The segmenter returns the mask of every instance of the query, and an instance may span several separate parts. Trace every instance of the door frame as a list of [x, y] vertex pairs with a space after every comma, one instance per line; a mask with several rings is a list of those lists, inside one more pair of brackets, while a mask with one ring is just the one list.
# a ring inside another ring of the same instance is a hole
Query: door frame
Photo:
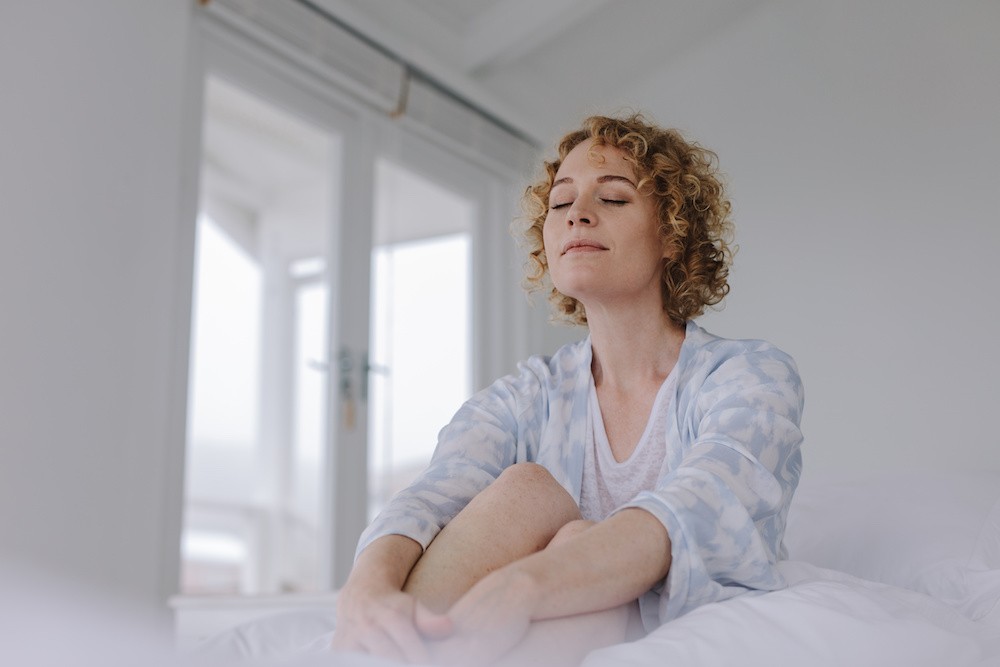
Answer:
[[[182, 453], [187, 445], [188, 386], [195, 231], [200, 194], [199, 189], [202, 153], [201, 130], [205, 84], [210, 75], [227, 81], [340, 138], [341, 156], [350, 156], [351, 168], [335, 164], [331, 195], [332, 208], [327, 251], [328, 318], [327, 375], [328, 400], [324, 481], [324, 506], [329, 514], [321, 530], [321, 587], [328, 589], [341, 585], [351, 569], [356, 542], [366, 524], [367, 472], [367, 421], [363, 410], [355, 409], [355, 420], [346, 420], [336, 362], [343, 350], [366, 351], [369, 333], [369, 266], [373, 189], [373, 120], [369, 111], [346, 96], [335, 94], [326, 82], [236, 32], [208, 13], [196, 17], [190, 52], [188, 96], [184, 113], [184, 160], [187, 217], [182, 223], [180, 263], [177, 273], [178, 312], [176, 337], [177, 377], [172, 392], [173, 435]], [[179, 487], [170, 492], [171, 532], [177, 535], [178, 552], [183, 523], [184, 493], [184, 454], [175, 466], [179, 466]], [[172, 593], [177, 591], [180, 568], [179, 554], [175, 565], [165, 570], [165, 589]], [[355, 387], [360, 386], [360, 366], [352, 379]]]

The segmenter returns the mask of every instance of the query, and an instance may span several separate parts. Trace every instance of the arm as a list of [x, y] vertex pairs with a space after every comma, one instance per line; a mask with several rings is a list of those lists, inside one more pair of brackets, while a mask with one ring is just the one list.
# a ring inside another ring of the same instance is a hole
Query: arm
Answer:
[[412, 539], [398, 535], [388, 535], [377, 540], [360, 554], [342, 591], [350, 593], [362, 590], [387, 590], [401, 591], [410, 572], [422, 553], [422, 547]]
[[[422, 552], [421, 546], [412, 539], [398, 535], [388, 535], [377, 540], [360, 554], [348, 579], [337, 598], [337, 624], [332, 644], [334, 649], [360, 651], [398, 660], [414, 662], [428, 662], [429, 656], [426, 647], [415, 626], [417, 615], [425, 612], [413, 597], [402, 592], [403, 585]], [[428, 629], [431, 633], [438, 627], [431, 622]]]
[[337, 615], [338, 621], [333, 639], [334, 649], [363, 651], [395, 658], [424, 659], [427, 652], [412, 626], [416, 601], [401, 592], [407, 576], [422, 552], [421, 546], [409, 538], [391, 534], [375, 541], [359, 555], [351, 572], [337, 599]]
[[512, 575], [525, 581], [535, 593], [535, 602], [531, 616], [531, 620], [542, 620], [613, 608], [633, 601], [666, 576], [671, 564], [671, 542], [666, 530], [654, 516], [641, 509], [628, 509], [617, 513], [577, 535], [511, 565]]
[[436, 616], [421, 625], [419, 620], [430, 614], [412, 596], [401, 591], [415, 564], [438, 532], [507, 467], [530, 454], [531, 437], [521, 438], [519, 415], [535, 405], [534, 397], [539, 389], [537, 370], [526, 364], [519, 375], [503, 378], [465, 403], [450, 424], [443, 429], [430, 465], [411, 486], [393, 498], [360, 539], [354, 568], [338, 599], [338, 623], [333, 645], [335, 649], [363, 651], [393, 658], [427, 662], [428, 658], [423, 640], [414, 628], [417, 623], [426, 636], [433, 637], [449, 626], [446, 619]]
[[393, 498], [360, 538], [357, 553], [361, 553], [376, 539], [389, 534], [405, 535], [426, 548], [442, 528], [454, 518], [469, 502], [515, 462], [535, 459], [545, 406], [540, 377], [541, 370], [533, 360], [521, 366], [521, 373], [503, 378], [475, 395], [460, 408], [453, 419], [439, 434], [438, 443], [429, 466], [408, 488]]
[[[467, 664], [471, 657], [478, 664], [489, 664], [515, 647], [525, 648], [524, 640], [533, 646], [526, 655], [537, 662], [542, 656], [530, 652], [557, 650], [561, 653], [596, 647], [624, 639], [624, 624], [616, 631], [612, 629], [616, 617], [624, 620], [622, 608], [610, 616], [590, 613], [618, 608], [634, 600], [664, 577], [670, 566], [670, 539], [657, 518], [642, 510], [633, 509], [623, 511], [585, 530], [498, 570], [478, 582], [446, 613], [455, 631], [446, 641], [430, 645], [435, 661], [444, 664]], [[528, 639], [529, 627], [535, 634], [544, 626], [543, 635]], [[531, 623], [550, 620], [556, 625]]]
[[800, 475], [802, 434], [799, 426], [804, 403], [801, 382], [793, 360], [772, 346], [760, 345], [754, 349], [714, 356], [704, 363], [705, 372], [688, 387], [678, 426], [684, 445], [672, 470], [661, 479], [656, 489], [638, 495], [628, 506], [647, 510], [665, 526], [672, 540], [672, 565], [663, 588], [641, 599], [646, 627], [658, 625], [711, 601], [720, 601], [749, 590], [776, 590], [785, 584], [775, 565], [782, 556], [782, 540], [788, 508]]

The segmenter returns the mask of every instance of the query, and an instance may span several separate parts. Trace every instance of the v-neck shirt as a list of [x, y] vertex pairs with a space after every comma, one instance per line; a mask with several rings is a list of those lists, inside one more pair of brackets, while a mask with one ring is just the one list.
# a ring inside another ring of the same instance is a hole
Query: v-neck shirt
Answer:
[[676, 373], [672, 369], [656, 394], [645, 429], [631, 454], [623, 462], [615, 459], [607, 434], [594, 381], [591, 375], [588, 408], [588, 428], [580, 502], [581, 515], [585, 520], [600, 521], [635, 498], [640, 492], [652, 490], [663, 473], [666, 451], [665, 443], [668, 411], [676, 386]]

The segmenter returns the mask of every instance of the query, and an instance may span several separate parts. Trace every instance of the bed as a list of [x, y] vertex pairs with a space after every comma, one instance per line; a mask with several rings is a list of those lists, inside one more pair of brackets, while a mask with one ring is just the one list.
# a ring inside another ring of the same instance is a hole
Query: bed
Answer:
[[[791, 507], [785, 541], [790, 558], [779, 566], [789, 585], [784, 590], [763, 594], [747, 594], [724, 602], [706, 605], [657, 629], [643, 639], [591, 652], [584, 664], [588, 667], [608, 665], [796, 665], [907, 666], [1000, 665], [1000, 472], [920, 472], [912, 471], [864, 475], [804, 477]], [[388, 665], [392, 663], [361, 655], [332, 656], [325, 650], [336, 621], [331, 608], [315, 607], [267, 616], [220, 633], [198, 649], [201, 654], [331, 665]]]

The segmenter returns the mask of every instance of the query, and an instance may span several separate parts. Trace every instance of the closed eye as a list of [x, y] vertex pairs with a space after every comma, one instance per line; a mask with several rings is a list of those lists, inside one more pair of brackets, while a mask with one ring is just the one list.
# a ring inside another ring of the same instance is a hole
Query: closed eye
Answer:
[[[613, 199], [601, 198], [600, 201], [605, 204], [619, 206], [631, 203], [627, 200], [617, 200]], [[570, 206], [573, 202], [565, 202], [563, 203], [550, 205], [550, 209], [555, 210], [561, 209]]]

